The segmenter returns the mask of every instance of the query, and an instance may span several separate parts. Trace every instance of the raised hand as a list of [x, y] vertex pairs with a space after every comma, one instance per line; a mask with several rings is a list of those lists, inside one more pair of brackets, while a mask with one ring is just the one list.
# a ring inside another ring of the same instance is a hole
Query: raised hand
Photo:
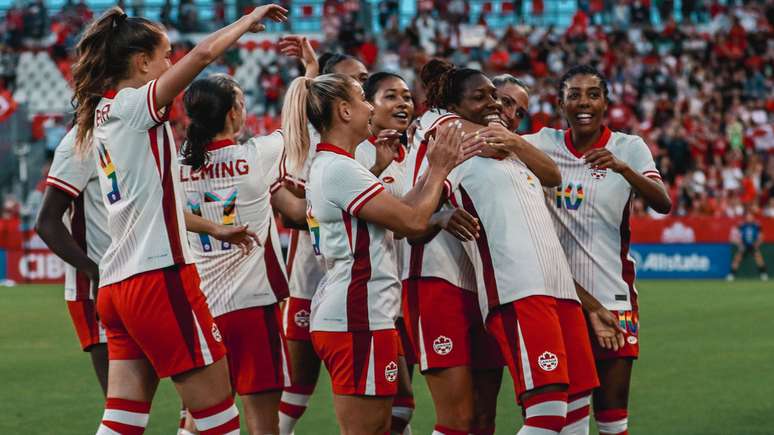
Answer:
[[315, 78], [319, 73], [319, 67], [314, 49], [309, 40], [305, 37], [297, 35], [287, 35], [278, 40], [279, 49], [282, 54], [286, 56], [298, 58], [302, 63], [306, 71], [305, 76], [308, 78]]
[[260, 21], [267, 18], [275, 22], [286, 22], [288, 10], [277, 4], [269, 4], [264, 6], [256, 7], [249, 15], [252, 21], [252, 24], [250, 28], [250, 32], [257, 33], [264, 31], [266, 27]]
[[461, 147], [464, 137], [461, 122], [455, 121], [449, 123], [445, 123], [437, 129], [435, 135], [429, 139], [427, 156], [428, 162], [431, 167], [436, 167], [443, 170], [447, 173], [451, 171], [459, 162], [461, 154]]
[[621, 172], [627, 168], [627, 164], [616, 158], [614, 154], [605, 148], [597, 148], [599, 149], [594, 149], [586, 153], [583, 157], [586, 163], [593, 168], [604, 169], [610, 169], [617, 173]]
[[393, 160], [399, 155], [400, 139], [401, 135], [397, 130], [389, 129], [385, 129], [378, 134], [374, 145], [376, 149], [376, 160], [372, 168], [372, 172], [377, 170], [379, 174], [390, 165]]

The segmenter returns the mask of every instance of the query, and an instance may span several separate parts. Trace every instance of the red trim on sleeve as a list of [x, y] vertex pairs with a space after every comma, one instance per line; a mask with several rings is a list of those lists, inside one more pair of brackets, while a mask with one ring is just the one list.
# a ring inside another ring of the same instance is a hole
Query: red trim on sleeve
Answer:
[[346, 212], [355, 216], [357, 215], [362, 206], [374, 197], [379, 193], [384, 190], [384, 186], [380, 182], [376, 182], [363, 191], [351, 201], [347, 207]]
[[106, 98], [110, 99], [114, 99], [117, 94], [117, 91], [114, 89], [109, 89], [103, 93], [103, 97]]
[[662, 178], [659, 172], [654, 170], [648, 170], [650, 171], [646, 171], [641, 175], [644, 175], [646, 177], [655, 179], [660, 180], [662, 180]]
[[321, 143], [316, 146], [316, 151], [319, 152], [323, 151], [330, 152], [341, 155], [351, 158], [354, 158], [352, 154], [341, 148], [332, 144], [326, 143]]
[[[571, 129], [566, 129], [564, 137], [564, 141], [567, 148], [577, 159], [583, 157], [583, 153], [582, 153], [577, 150], [572, 142]], [[606, 126], [602, 126], [602, 133], [596, 143], [592, 145], [591, 149], [604, 148], [608, 142], [612, 133]]]
[[154, 93], [154, 89], [155, 81], [148, 85], [146, 96], [146, 101], [151, 118], [155, 123], [160, 123], [160, 120], [156, 113], [154, 103], [155, 95], [151, 95]]
[[63, 191], [72, 197], [76, 197], [80, 195], [80, 190], [71, 184], [63, 180], [50, 175], [47, 175], [46, 185], [54, 187], [59, 189]]

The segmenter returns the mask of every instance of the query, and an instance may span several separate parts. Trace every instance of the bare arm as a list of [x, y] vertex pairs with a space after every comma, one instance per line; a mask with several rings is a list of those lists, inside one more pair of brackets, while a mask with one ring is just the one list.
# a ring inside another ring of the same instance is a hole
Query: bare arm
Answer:
[[632, 169], [629, 165], [615, 157], [610, 151], [605, 148], [599, 148], [588, 152], [584, 156], [585, 161], [593, 167], [598, 167], [602, 169], [610, 169], [622, 175], [637, 193], [642, 196], [648, 205], [658, 212], [664, 214], [669, 213], [672, 205], [671, 200], [661, 180], [648, 177]]
[[190, 52], [163, 74], [158, 80], [156, 86], [156, 95], [157, 107], [164, 107], [171, 103], [176, 96], [185, 89], [204, 68], [220, 56], [243, 35], [248, 32], [257, 32], [262, 31], [264, 26], [258, 22], [265, 17], [277, 22], [283, 22], [287, 20], [287, 10], [277, 5], [272, 4], [255, 8], [252, 12], [243, 16], [235, 22], [211, 34], [196, 45]]
[[271, 195], [271, 206], [280, 213], [283, 219], [283, 226], [296, 229], [307, 229], [306, 216], [306, 200], [298, 197], [284, 187], [281, 187]]
[[86, 274], [92, 282], [93, 287], [96, 287], [99, 280], [99, 274], [98, 265], [88, 257], [86, 253], [78, 244], [62, 221], [62, 217], [72, 202], [72, 198], [64, 192], [52, 187], [47, 187], [44, 193], [43, 201], [35, 225], [36, 232], [52, 251], [63, 260], [78, 270]]
[[184, 213], [186, 228], [187, 231], [198, 233], [205, 233], [219, 240], [238, 245], [243, 252], [247, 253], [251, 249], [253, 241], [260, 246], [261, 242], [258, 235], [248, 229], [248, 225], [229, 226], [214, 223], [202, 217], [186, 211]]
[[591, 328], [599, 344], [602, 348], [609, 349], [616, 351], [625, 345], [624, 336], [624, 331], [621, 327], [616, 316], [608, 310], [578, 283], [574, 282], [577, 294], [581, 302], [583, 309], [588, 317]]
[[502, 149], [518, 157], [539, 179], [542, 185], [548, 187], [554, 187], [561, 184], [561, 173], [557, 165], [550, 157], [517, 134], [509, 131], [503, 126], [499, 124], [491, 124], [478, 133], [485, 138], [489, 145], [496, 149]]

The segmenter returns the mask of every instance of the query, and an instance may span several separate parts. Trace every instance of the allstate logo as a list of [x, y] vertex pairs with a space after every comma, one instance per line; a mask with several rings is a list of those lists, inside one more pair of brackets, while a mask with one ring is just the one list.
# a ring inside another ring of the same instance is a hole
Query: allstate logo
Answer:
[[222, 337], [220, 332], [216, 324], [214, 322], [211, 329], [211, 333], [216, 342], [220, 342], [222, 341]]
[[310, 319], [310, 312], [304, 309], [301, 309], [295, 313], [294, 317], [294, 321], [297, 326], [301, 328], [308, 328]]
[[387, 381], [391, 383], [396, 381], [398, 376], [398, 367], [395, 361], [390, 361], [385, 367], [385, 377]]
[[553, 371], [558, 367], [559, 361], [556, 355], [550, 352], [546, 351], [538, 357], [538, 366], [545, 371]]
[[452, 351], [453, 347], [453, 342], [450, 338], [441, 335], [434, 340], [433, 345], [433, 350], [439, 355], [447, 355]]

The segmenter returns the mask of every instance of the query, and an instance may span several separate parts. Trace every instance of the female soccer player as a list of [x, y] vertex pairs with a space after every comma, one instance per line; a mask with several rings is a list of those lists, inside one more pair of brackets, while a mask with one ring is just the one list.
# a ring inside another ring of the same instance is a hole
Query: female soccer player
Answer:
[[[355, 147], [369, 136], [369, 121], [372, 111], [358, 82], [343, 74], [328, 74], [313, 79], [299, 78], [291, 84], [285, 100], [283, 128], [287, 136], [286, 149], [290, 163], [302, 167], [308, 155], [308, 121], [321, 135], [321, 143], [316, 146], [317, 153], [312, 163], [307, 188], [309, 230], [326, 266], [326, 281], [315, 293], [312, 306], [311, 331], [313, 345], [331, 374], [337, 418], [343, 433], [383, 434], [389, 430], [392, 396], [396, 393], [398, 341], [394, 325], [400, 298], [400, 284], [392, 258], [392, 245], [385, 240], [385, 229], [401, 235], [412, 236], [424, 231], [438, 203], [446, 175], [458, 161], [462, 139], [458, 128], [445, 128], [430, 149], [428, 175], [401, 200], [389, 194], [375, 176], [352, 158]], [[473, 138], [469, 143], [479, 145]]]
[[[560, 183], [558, 168], [547, 156], [500, 124], [502, 110], [494, 85], [479, 70], [459, 69], [443, 61], [433, 60], [422, 69], [422, 76], [428, 88], [428, 102], [438, 115], [463, 119], [474, 129], [490, 124], [478, 134], [506, 155], [495, 158], [474, 157], [453, 170], [449, 177], [451, 200], [480, 220], [480, 235], [475, 244], [464, 244], [475, 269], [480, 303], [488, 331], [495, 336], [513, 378], [518, 400], [524, 410], [525, 420], [519, 434], [548, 434], [562, 431], [574, 409], [568, 410], [568, 395], [587, 393], [597, 385], [590, 346], [580, 305], [577, 298], [566, 259], [555, 253], [562, 248], [552, 227], [544, 225], [550, 216], [543, 201], [541, 184], [551, 186]], [[422, 174], [423, 162], [418, 158], [417, 171]], [[427, 136], [433, 132], [422, 131]]]
[[190, 120], [185, 143], [182, 150], [183, 162], [180, 173], [190, 211], [211, 221], [228, 225], [249, 224], [259, 236], [259, 247], [251, 250], [248, 255], [242, 255], [228, 243], [217, 243], [204, 234], [187, 233], [202, 282], [201, 286], [229, 353], [228, 363], [232, 386], [243, 402], [248, 429], [251, 434], [278, 434], [278, 409], [282, 388], [289, 383], [285, 340], [281, 325], [279, 302], [288, 296], [288, 287], [276, 225], [270, 202], [271, 191], [278, 187], [280, 157], [284, 148], [281, 131], [262, 137], [253, 138], [244, 144], [238, 144], [236, 139], [244, 124], [245, 116], [244, 94], [235, 79], [221, 74], [194, 81], [184, 94], [185, 110]]
[[78, 44], [78, 58], [73, 68], [78, 130], [76, 147], [84, 154], [96, 151], [101, 188], [107, 209], [111, 242], [100, 264], [100, 287], [96, 308], [107, 331], [110, 362], [106, 408], [98, 433], [142, 433], [146, 425], [151, 401], [160, 377], [171, 376], [180, 396], [193, 415], [196, 426], [202, 434], [238, 433], [239, 427], [238, 412], [233, 402], [221, 334], [213, 320], [199, 285], [199, 280], [186, 239], [185, 230], [201, 231], [196, 225], [185, 226], [175, 145], [172, 141], [165, 107], [210, 63], [247, 32], [262, 30], [261, 20], [266, 17], [284, 22], [286, 10], [275, 4], [257, 8], [234, 23], [206, 37], [187, 55], [172, 67], [169, 60], [170, 46], [167, 36], [159, 25], [142, 18], [128, 18], [120, 8], [112, 8], [87, 28]]
[[[95, 166], [92, 156], [79, 156], [75, 151], [76, 128], [72, 128], [57, 146], [52, 164], [48, 174], [42, 205], [37, 218], [36, 231], [54, 253], [66, 262], [65, 279], [65, 300], [83, 350], [90, 353], [92, 363], [103, 393], [107, 395], [108, 359], [105, 330], [97, 318], [94, 300], [99, 280], [98, 264], [111, 241], [107, 230], [107, 211], [103, 203]], [[66, 223], [62, 219], [67, 212]]]
[[565, 253], [569, 262], [575, 284], [595, 339], [592, 344], [601, 385], [593, 394], [593, 404], [598, 428], [602, 434], [627, 434], [628, 416], [627, 410], [632, 364], [639, 354], [638, 331], [638, 310], [634, 263], [629, 254], [630, 233], [629, 224], [630, 200], [635, 191], [658, 213], [669, 213], [671, 202], [647, 145], [639, 137], [610, 131], [603, 123], [608, 101], [608, 91], [606, 79], [592, 67], [581, 65], [572, 68], [565, 73], [559, 84], [559, 105], [570, 128], [564, 131], [547, 128], [524, 138], [545, 152], [557, 163], [562, 175], [562, 185], [547, 192], [546, 199]]
[[492, 78], [492, 83], [497, 89], [497, 93], [502, 106], [501, 116], [506, 128], [513, 132], [516, 132], [520, 124], [526, 117], [528, 113], [529, 103], [529, 89], [525, 83], [519, 79], [509, 74], [502, 74]]

